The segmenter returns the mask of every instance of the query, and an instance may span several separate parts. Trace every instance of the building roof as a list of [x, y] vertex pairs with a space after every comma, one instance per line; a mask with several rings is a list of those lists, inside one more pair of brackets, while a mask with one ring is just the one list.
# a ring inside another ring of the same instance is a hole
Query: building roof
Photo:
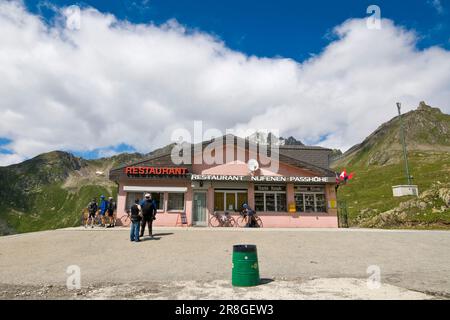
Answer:
[[[293, 146], [279, 146], [278, 153], [278, 157], [280, 162], [314, 171], [324, 175], [325, 176], [334, 176], [335, 174], [329, 167], [329, 156], [332, 150], [330, 149], [314, 146], [304, 146], [297, 145]], [[173, 166], [171, 159], [171, 155], [170, 151], [164, 152], [166, 153], [155, 155], [151, 155], [147, 158], [134, 163], [120, 166], [115, 168], [110, 171], [110, 176], [119, 173], [124, 167], [141, 165], [146, 163], [150, 163], [153, 165], [160, 165]], [[222, 139], [222, 143], [227, 143], [227, 136], [229, 140], [233, 140], [234, 145], [240, 144], [245, 146], [248, 150], [250, 147], [257, 148], [258, 145], [248, 140], [232, 135], [225, 135], [221, 137]], [[220, 142], [220, 138], [205, 141], [195, 144], [191, 144], [191, 157], [193, 157], [194, 151], [199, 149], [203, 150], [205, 147], [214, 143]], [[268, 148], [269, 152], [272, 149]]]

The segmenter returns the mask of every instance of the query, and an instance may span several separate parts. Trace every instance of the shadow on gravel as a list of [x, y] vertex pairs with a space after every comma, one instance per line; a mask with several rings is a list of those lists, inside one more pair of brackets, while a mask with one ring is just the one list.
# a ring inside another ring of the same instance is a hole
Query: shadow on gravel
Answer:
[[273, 279], [267, 278], [261, 278], [260, 281], [260, 285], [268, 284], [274, 281]]
[[172, 235], [175, 233], [155, 233], [154, 236], [163, 236]]
[[148, 241], [159, 240], [162, 238], [160, 237], [156, 237], [154, 236], [153, 238], [149, 237], [142, 237], [141, 236], [140, 241]]

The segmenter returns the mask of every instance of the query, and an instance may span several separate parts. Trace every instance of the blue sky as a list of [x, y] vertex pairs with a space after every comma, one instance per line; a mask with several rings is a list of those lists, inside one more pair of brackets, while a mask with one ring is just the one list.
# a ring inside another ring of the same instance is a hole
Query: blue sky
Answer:
[[[153, 22], [159, 25], [173, 18], [185, 26], [217, 35], [231, 49], [262, 57], [282, 56], [301, 61], [313, 54], [319, 53], [330, 41], [327, 36], [335, 26], [350, 18], [367, 17], [366, 8], [373, 3], [380, 7], [382, 18], [388, 18], [407, 28], [416, 30], [420, 34], [419, 49], [435, 45], [450, 48], [450, 15], [449, 0], [410, 0], [369, 1], [353, 0], [336, 1], [262, 0], [229, 0], [225, 1], [197, 0], [129, 0], [109, 1], [97, 0], [85, 1], [55, 0], [50, 3], [62, 6], [75, 5], [84, 6], [91, 6], [102, 12], [113, 14], [120, 19], [136, 23], [146, 23]], [[25, 0], [29, 10], [47, 17], [53, 16], [53, 11], [48, 9], [45, 1]]]
[[[87, 158], [96, 158], [122, 152], [148, 152], [171, 142], [169, 137], [178, 129], [192, 130], [194, 121], [203, 120], [205, 128], [226, 129], [276, 129], [285, 137], [292, 135], [303, 142], [344, 150], [361, 141], [381, 124], [396, 115], [395, 102], [402, 101], [404, 113], [416, 108], [422, 100], [449, 113], [450, 105], [450, 0], [399, 1], [286, 1], [126, 0], [118, 1], [18, 0], [0, 1], [0, 49], [2, 53], [0, 87], [0, 166], [19, 162], [44, 152], [63, 149]], [[73, 31], [63, 22], [68, 17], [63, 8], [71, 5], [81, 6], [81, 27]], [[367, 27], [367, 7], [373, 4], [380, 6], [383, 27], [375, 31]]]
[[10, 149], [6, 146], [12, 142], [12, 140], [5, 138], [0, 137], [0, 154], [11, 154], [13, 153]]

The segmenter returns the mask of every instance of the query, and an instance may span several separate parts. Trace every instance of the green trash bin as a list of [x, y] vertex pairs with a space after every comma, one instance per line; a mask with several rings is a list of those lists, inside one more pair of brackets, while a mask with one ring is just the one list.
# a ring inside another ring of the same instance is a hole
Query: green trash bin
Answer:
[[232, 285], [235, 286], [246, 287], [259, 285], [260, 283], [259, 268], [256, 245], [233, 245], [232, 270]]

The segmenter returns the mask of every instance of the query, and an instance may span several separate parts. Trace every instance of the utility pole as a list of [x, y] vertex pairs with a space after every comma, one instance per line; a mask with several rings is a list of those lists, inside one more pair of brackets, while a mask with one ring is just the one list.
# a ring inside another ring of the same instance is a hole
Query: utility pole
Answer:
[[403, 149], [403, 153], [405, 166], [405, 172], [408, 184], [409, 185], [411, 185], [411, 177], [409, 171], [407, 156], [407, 152], [406, 148], [405, 137], [403, 122], [402, 116], [401, 113], [401, 103], [397, 102], [397, 107], [400, 120], [400, 131], [401, 141]]

